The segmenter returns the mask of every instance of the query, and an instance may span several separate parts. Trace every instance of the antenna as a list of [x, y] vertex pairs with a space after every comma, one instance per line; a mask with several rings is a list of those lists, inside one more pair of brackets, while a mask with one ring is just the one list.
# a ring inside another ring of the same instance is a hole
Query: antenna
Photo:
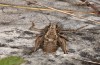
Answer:
[[[51, 23], [51, 21], [48, 17], [44, 15], [50, 23]], [[44, 14], [42, 11], [42, 10], [39, 11], [43, 14]]]

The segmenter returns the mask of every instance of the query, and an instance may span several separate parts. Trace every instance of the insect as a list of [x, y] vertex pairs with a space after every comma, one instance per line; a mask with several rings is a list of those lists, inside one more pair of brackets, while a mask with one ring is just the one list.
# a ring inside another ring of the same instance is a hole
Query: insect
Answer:
[[[56, 52], [59, 47], [61, 47], [61, 48], [64, 53], [65, 54], [66, 54], [68, 50], [67, 47], [67, 43], [66, 43], [68, 39], [66, 39], [68, 38], [63, 35], [63, 31], [76, 31], [80, 29], [84, 27], [86, 26], [84, 26], [82, 27], [77, 29], [77, 30], [69, 29], [70, 30], [66, 29], [66, 30], [59, 24], [61, 23], [58, 23], [54, 22], [56, 23], [51, 23], [43, 29], [41, 29], [39, 36], [38, 34], [36, 39], [35, 42], [35, 46], [30, 53], [31, 54], [33, 52], [38, 51], [36, 50], [41, 49], [46, 53], [52, 53]], [[34, 28], [34, 23], [32, 23], [32, 26], [28, 29], [32, 30], [36, 30], [36, 28]]]

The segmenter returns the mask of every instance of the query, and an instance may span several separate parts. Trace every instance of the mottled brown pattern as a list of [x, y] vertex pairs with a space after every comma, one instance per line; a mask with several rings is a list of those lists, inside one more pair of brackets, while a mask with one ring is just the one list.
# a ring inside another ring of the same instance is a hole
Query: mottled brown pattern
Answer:
[[[43, 29], [37, 29], [38, 32], [39, 30], [40, 32], [39, 36], [38, 34], [36, 39], [35, 42], [35, 49], [34, 47], [30, 53], [37, 51], [38, 49], [42, 49], [44, 52], [48, 53], [52, 53], [56, 52], [59, 47], [61, 47], [61, 48], [65, 55], [67, 52], [67, 50], [66, 45], [67, 47], [66, 43], [67, 39], [65, 35], [63, 35], [64, 30], [65, 31], [68, 31], [73, 32], [74, 30], [74, 32], [81, 29], [85, 27], [85, 26], [79, 28], [75, 30], [73, 29], [63, 29], [63, 28], [60, 24], [62, 23], [60, 23], [54, 22], [56, 23], [51, 23]], [[29, 29], [32, 30], [36, 30], [36, 29], [34, 26], [35, 26], [33, 22], [32, 25]]]
[[[66, 41], [64, 37], [60, 35], [61, 27], [62, 26], [58, 26], [58, 23], [51, 23], [43, 29], [41, 30], [41, 34], [37, 36], [37, 37], [35, 41], [35, 48], [33, 49], [31, 53], [37, 51], [40, 47], [44, 52], [48, 53], [52, 53], [57, 52], [55, 51], [59, 48], [57, 47], [61, 47], [61, 48], [66, 55], [67, 51], [66, 46]], [[33, 24], [30, 28], [30, 30], [33, 30], [34, 24], [33, 22]]]

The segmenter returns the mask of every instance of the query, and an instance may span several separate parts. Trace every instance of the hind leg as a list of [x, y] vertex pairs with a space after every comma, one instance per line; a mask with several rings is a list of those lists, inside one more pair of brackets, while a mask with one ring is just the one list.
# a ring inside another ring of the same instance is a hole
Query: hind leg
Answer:
[[59, 37], [58, 40], [58, 45], [60, 46], [64, 53], [65, 55], [67, 53], [66, 44], [66, 40], [63, 38]]

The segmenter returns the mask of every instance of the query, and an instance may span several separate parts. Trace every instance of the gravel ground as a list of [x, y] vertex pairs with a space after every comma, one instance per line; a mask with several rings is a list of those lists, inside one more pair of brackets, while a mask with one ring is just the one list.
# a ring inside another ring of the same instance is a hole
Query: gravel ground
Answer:
[[[24, 9], [8, 7], [4, 7], [0, 6], [0, 58], [2, 58], [11, 55], [15, 55], [23, 57], [27, 62], [21, 65], [97, 65], [94, 63], [83, 62], [85, 61], [83, 60], [96, 62], [100, 63], [100, 16], [99, 16], [95, 14], [91, 14], [79, 13], [80, 11], [83, 12], [88, 12], [95, 11], [89, 7], [83, 6], [78, 6], [74, 4], [78, 3], [82, 3], [81, 1], [77, 0], [40, 0], [36, 0], [38, 4], [45, 5], [59, 9], [78, 11], [73, 14], [65, 14], [60, 12], [48, 11], [37, 11]], [[24, 55], [23, 52], [24, 54], [23, 50], [28, 50], [34, 46], [34, 43], [35, 37], [38, 32], [36, 31], [30, 31], [29, 28], [31, 26], [31, 22], [33, 22], [35, 23], [35, 27], [41, 29], [43, 28], [51, 22], [61, 22], [65, 29], [66, 28], [76, 29], [85, 25], [89, 25], [82, 30], [75, 33], [70, 33], [66, 34], [68, 37], [69, 41], [67, 41], [68, 54], [63, 54], [61, 48], [58, 49], [55, 55], [50, 54], [44, 55], [42, 50], [41, 49], [31, 55]], [[26, 0], [0, 0], [0, 3], [4, 3], [18, 5], [34, 7], [34, 5], [28, 5], [27, 2], [28, 1], [29, 1], [33, 2], [35, 0], [29, 0], [25, 1]], [[87, 0], [90, 2], [95, 4], [100, 10], [100, 0]], [[78, 59], [80, 60], [75, 60]], [[77, 59], [74, 59], [75, 58]], [[81, 60], [83, 61], [80, 61]]]

